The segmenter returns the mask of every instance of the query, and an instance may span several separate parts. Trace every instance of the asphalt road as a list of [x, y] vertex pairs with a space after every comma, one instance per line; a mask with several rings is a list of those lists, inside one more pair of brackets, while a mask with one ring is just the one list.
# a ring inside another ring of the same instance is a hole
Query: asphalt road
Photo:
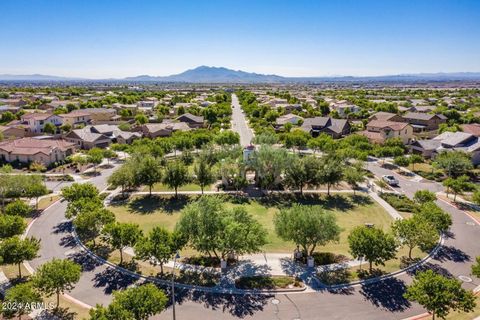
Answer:
[[250, 145], [253, 138], [253, 134], [252, 130], [248, 126], [246, 117], [241, 108], [238, 98], [235, 94], [232, 94], [232, 130], [239, 133], [240, 137], [240, 144], [244, 147]]
[[[199, 292], [178, 291], [176, 312], [178, 319], [285, 319], [401, 319], [425, 312], [418, 304], [412, 304], [402, 297], [406, 285], [412, 281], [410, 275], [404, 274], [399, 277], [368, 285], [357, 286], [347, 290], [331, 292], [325, 290], [311, 293], [279, 294], [274, 296], [256, 295], [243, 296], [211, 294]], [[64, 216], [66, 203], [57, 203], [45, 211], [32, 226], [28, 234], [41, 239], [40, 258], [31, 261], [31, 265], [35, 268], [54, 257], [60, 258], [71, 257], [82, 265], [84, 269], [80, 281], [69, 295], [92, 306], [98, 303], [107, 304], [111, 299], [112, 290], [125, 288], [135, 281], [91, 260], [84, 254], [78, 251], [68, 234], [69, 225]], [[456, 277], [470, 274], [470, 267], [476, 256], [480, 255], [480, 242], [475, 240], [480, 238], [480, 227], [461, 211], [439, 200], [438, 204], [452, 215], [453, 223], [450, 234], [437, 257], [428, 262], [427, 266], [435, 269], [439, 272]], [[410, 197], [418, 189], [427, 189], [438, 192], [442, 188], [438, 183], [410, 181], [371, 162], [368, 168], [377, 175], [394, 174], [400, 182], [399, 188]], [[101, 190], [106, 186], [106, 179], [113, 169], [102, 171], [102, 175], [90, 180]], [[480, 284], [480, 279], [474, 278], [471, 283], [464, 283], [465, 288], [472, 289]], [[171, 319], [171, 307], [160, 315], [155, 319]]]

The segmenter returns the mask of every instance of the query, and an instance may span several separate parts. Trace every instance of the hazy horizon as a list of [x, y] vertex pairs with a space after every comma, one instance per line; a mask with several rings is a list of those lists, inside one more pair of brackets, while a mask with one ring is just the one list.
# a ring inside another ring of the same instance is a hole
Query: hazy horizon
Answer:
[[0, 53], [0, 74], [27, 75], [35, 74], [96, 79], [132, 77], [140, 75], [167, 76], [203, 65], [223, 67], [235, 70], [292, 77], [350, 76], [373, 76], [426, 73], [480, 72], [480, 2], [472, 0], [407, 2], [398, 0], [386, 1], [369, 0], [333, 2], [329, 1], [257, 1], [249, 0], [239, 3], [222, 0], [204, 2], [194, 1], [165, 2], [161, 1], [116, 1], [48, 2], [29, 0], [7, 0], [0, 3], [1, 12], [0, 31], [4, 45]]

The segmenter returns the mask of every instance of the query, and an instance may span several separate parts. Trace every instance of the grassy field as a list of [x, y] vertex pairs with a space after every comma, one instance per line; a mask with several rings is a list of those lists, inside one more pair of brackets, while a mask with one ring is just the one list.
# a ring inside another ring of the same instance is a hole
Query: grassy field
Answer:
[[[268, 243], [263, 249], [268, 252], [291, 253], [295, 247], [293, 243], [284, 241], [275, 235], [273, 220], [274, 215], [283, 207], [291, 206], [295, 202], [322, 207], [333, 212], [336, 216], [339, 224], [343, 230], [341, 234], [339, 243], [332, 243], [317, 249], [317, 251], [328, 251], [349, 256], [348, 251], [347, 237], [350, 231], [356, 226], [371, 223], [386, 230], [389, 228], [392, 219], [381, 206], [369, 198], [362, 196], [353, 197], [353, 195], [336, 195], [328, 198], [324, 195], [311, 195], [298, 198], [293, 196], [282, 195], [259, 199], [246, 199], [240, 200], [225, 196], [225, 203], [227, 207], [244, 206], [268, 231], [267, 237]], [[155, 226], [162, 226], [172, 231], [180, 216], [180, 210], [196, 197], [179, 197], [178, 201], [172, 197], [135, 197], [128, 203], [117, 205], [110, 207], [119, 222], [136, 222], [145, 233]]]
[[[190, 183], [178, 188], [178, 191], [201, 191], [201, 190], [200, 186], [196, 184]], [[153, 192], [174, 191], [174, 189], [170, 188], [166, 185], [159, 183], [160, 184], [155, 184], [152, 189]], [[148, 186], [144, 186], [141, 191], [149, 192], [149, 188]], [[212, 185], [208, 185], [210, 186], [205, 186], [204, 190], [212, 190]]]
[[59, 199], [60, 199], [60, 196], [58, 195], [50, 195], [48, 196], [43, 198], [39, 200], [38, 204], [38, 208], [39, 210], [43, 210], [52, 204]]

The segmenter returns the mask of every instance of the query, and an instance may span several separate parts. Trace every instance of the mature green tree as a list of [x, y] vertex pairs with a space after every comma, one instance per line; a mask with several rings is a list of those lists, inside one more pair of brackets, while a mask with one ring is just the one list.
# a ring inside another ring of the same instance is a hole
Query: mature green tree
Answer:
[[190, 181], [190, 177], [188, 172], [188, 168], [180, 161], [172, 161], [167, 164], [165, 172], [163, 179], [163, 183], [170, 187], [170, 188], [174, 188], [175, 192], [175, 197], [179, 196], [178, 195], [178, 188], [186, 184]]
[[466, 191], [471, 190], [474, 188], [473, 184], [469, 182], [469, 177], [465, 175], [463, 175], [456, 178], [447, 178], [443, 183], [444, 186], [447, 187], [447, 191], [451, 191], [454, 195], [454, 200], [453, 198], [454, 203], [456, 201], [456, 197], [457, 195], [461, 195]]
[[452, 220], [450, 215], [444, 211], [433, 202], [428, 202], [423, 204], [414, 212], [414, 216], [418, 216], [419, 218], [424, 219], [428, 222], [436, 229], [438, 233], [446, 232], [452, 224]]
[[262, 145], [255, 153], [252, 163], [252, 167], [255, 169], [258, 181], [261, 187], [267, 190], [267, 191], [280, 183], [281, 176], [290, 161], [290, 157], [285, 149], [273, 148], [272, 146]]
[[[146, 320], [155, 315], [161, 312], [165, 309], [168, 299], [164, 292], [156, 287], [154, 284], [149, 283], [135, 287], [133, 287], [120, 291], [115, 291], [113, 300], [111, 304], [113, 307], [108, 306], [109, 312], [106, 314], [111, 314], [116, 308], [116, 312], [113, 312], [114, 315], [121, 315], [125, 317], [127, 313], [130, 313], [132, 317], [128, 317], [123, 319]], [[107, 317], [108, 320], [121, 320], [121, 318], [113, 318]]]
[[252, 143], [259, 145], [273, 145], [277, 143], [278, 143], [278, 139], [277, 135], [273, 132], [267, 131], [265, 131], [260, 134], [255, 136], [253, 139]]
[[18, 268], [18, 277], [21, 278], [21, 263], [27, 260], [31, 260], [37, 257], [38, 250], [40, 249], [40, 241], [34, 238], [29, 238], [21, 239], [18, 235], [10, 238], [4, 239], [0, 244], [0, 256], [2, 259], [2, 264], [17, 264]]
[[11, 237], [22, 234], [25, 230], [27, 226], [25, 221], [21, 216], [7, 215], [0, 215], [0, 239], [3, 239]]
[[134, 188], [137, 186], [137, 180], [136, 175], [137, 169], [133, 162], [129, 161], [123, 165], [118, 169], [112, 173], [108, 179], [108, 183], [114, 187], [121, 187], [123, 193], [126, 190]]
[[433, 165], [438, 168], [445, 170], [447, 175], [452, 178], [456, 178], [466, 173], [473, 168], [473, 164], [469, 155], [461, 151], [446, 151], [442, 152], [435, 157]]
[[23, 201], [19, 199], [16, 200], [8, 204], [5, 208], [5, 213], [8, 215], [15, 215], [23, 217], [27, 217], [31, 214], [32, 210], [32, 209], [28, 204]]
[[250, 214], [242, 207], [238, 207], [231, 210], [221, 217], [223, 227], [220, 231], [218, 238], [219, 249], [222, 259], [226, 259], [230, 255], [238, 255], [249, 254], [259, 252], [261, 247], [266, 244], [266, 231], [262, 225]]
[[427, 190], [417, 190], [414, 195], [413, 200], [419, 204], [423, 204], [429, 202], [433, 202], [437, 200], [436, 195], [434, 192]]
[[93, 184], [89, 183], [74, 183], [70, 186], [62, 189], [62, 197], [68, 201], [73, 202], [82, 198], [92, 199], [99, 197], [99, 192], [97, 188]]
[[429, 250], [434, 246], [438, 239], [438, 233], [434, 227], [424, 219], [419, 219], [418, 216], [413, 216], [412, 218], [397, 220], [393, 223], [392, 230], [398, 241], [409, 249], [408, 258], [412, 260], [412, 250], [418, 246], [423, 250]]
[[290, 165], [286, 167], [285, 172], [285, 181], [286, 185], [300, 190], [300, 193], [303, 194], [303, 189], [306, 184], [314, 186], [318, 185], [319, 180], [318, 177], [318, 173], [320, 165], [321, 164], [319, 159], [315, 157], [311, 156], [301, 157], [297, 156], [293, 156], [291, 159]]
[[216, 197], [202, 197], [197, 201], [189, 204], [183, 211], [180, 219], [176, 226], [176, 230], [186, 237], [185, 240], [197, 251], [220, 258], [224, 258], [229, 254], [242, 254], [258, 252], [265, 243], [266, 230], [250, 215], [246, 211], [237, 209], [231, 210], [226, 210], [222, 200]]
[[12, 121], [15, 120], [15, 116], [12, 112], [8, 111], [7, 111], [3, 113], [0, 119], [0, 122], [3, 123], [7, 123]]
[[111, 149], [103, 149], [103, 158], [106, 158], [108, 161], [108, 163], [113, 159], [117, 157], [118, 156], [116, 152]]
[[128, 310], [123, 309], [123, 307], [116, 304], [110, 303], [107, 308], [102, 305], [98, 304], [93, 308], [89, 310], [89, 320], [136, 320], [133, 314]]
[[36, 203], [35, 206], [37, 210], [38, 208], [38, 201], [39, 197], [46, 195], [50, 192], [49, 191], [45, 185], [40, 179], [36, 179], [27, 185], [24, 192], [25, 192], [25, 196], [31, 198], [35, 198]]
[[4, 302], [5, 304], [14, 307], [12, 308], [3, 308], [2, 312], [5, 317], [9, 318], [17, 316], [19, 320], [22, 319], [22, 316], [30, 313], [36, 309], [35, 304], [42, 302], [42, 298], [39, 292], [34, 288], [30, 282], [24, 282], [16, 285], [7, 290], [6, 293]]
[[210, 165], [208, 164], [206, 159], [202, 157], [200, 157], [196, 163], [194, 167], [195, 181], [200, 185], [202, 194], [204, 193], [204, 188], [209, 185], [215, 182], [215, 176], [212, 170]]
[[369, 262], [369, 271], [372, 272], [372, 264], [379, 264], [384, 265], [385, 261], [394, 258], [397, 250], [395, 240], [393, 236], [376, 227], [358, 226], [352, 230], [348, 237], [350, 252], [355, 259], [363, 258]]
[[89, 150], [87, 154], [87, 159], [88, 163], [90, 163], [94, 165], [94, 170], [96, 173], [97, 165], [98, 165], [102, 163], [104, 156], [104, 152], [102, 149], [98, 148], [93, 148]]
[[412, 163], [412, 171], [415, 171], [415, 164], [419, 163], [423, 163], [424, 162], [424, 158], [421, 155], [417, 154], [412, 154], [408, 159], [410, 163], [411, 165]]
[[96, 211], [102, 208], [103, 208], [103, 203], [101, 199], [97, 197], [98, 198], [82, 198], [78, 200], [71, 202], [68, 203], [65, 215], [68, 219], [75, 217], [80, 214], [84, 212]]
[[154, 227], [149, 233], [147, 237], [142, 238], [135, 244], [135, 252], [137, 257], [146, 261], [149, 261], [155, 265], [160, 265], [162, 275], [163, 273], [163, 265], [169, 261], [181, 247], [178, 240], [182, 237], [180, 234], [174, 232], [170, 232], [164, 228], [158, 227]]
[[292, 241], [297, 245], [302, 247], [304, 253], [311, 256], [317, 246], [322, 246], [332, 241], [338, 241], [341, 230], [336, 221], [335, 215], [318, 207], [300, 205], [296, 204], [290, 208], [283, 209], [275, 215], [274, 222], [277, 235], [285, 241]]
[[308, 142], [311, 137], [310, 134], [300, 129], [295, 129], [290, 132], [286, 133], [284, 136], [284, 143], [285, 147], [289, 149], [292, 148], [304, 148], [306, 147]]
[[412, 301], [417, 302], [432, 314], [432, 319], [439, 317], [444, 320], [451, 311], [472, 312], [476, 305], [473, 293], [462, 288], [460, 280], [452, 278], [448, 278], [438, 274], [431, 270], [420, 272], [417, 273], [412, 284], [407, 287], [404, 297]]
[[48, 134], [55, 134], [55, 133], [57, 129], [55, 125], [51, 123], [50, 124], [49, 122], [44, 125], [43, 131]]
[[239, 134], [230, 130], [226, 130], [219, 133], [215, 136], [215, 142], [220, 145], [234, 145], [239, 143], [240, 142], [240, 138]]
[[56, 294], [56, 308], [58, 308], [60, 303], [59, 299], [61, 294], [74, 288], [75, 284], [79, 281], [81, 273], [81, 266], [73, 261], [66, 259], [59, 259], [53, 258], [53, 259], [39, 267], [33, 277], [33, 285], [48, 297]]
[[358, 160], [355, 164], [348, 166], [345, 167], [343, 173], [343, 180], [352, 187], [355, 196], [355, 192], [357, 188], [358, 190], [358, 185], [366, 180], [365, 173], [363, 166], [364, 166], [363, 162], [358, 162]]
[[473, 266], [472, 264], [471, 270], [472, 274], [476, 276], [476, 277], [480, 277], [480, 256], [477, 256], [476, 258], [476, 262]]
[[123, 223], [116, 222], [105, 225], [102, 232], [105, 235], [105, 239], [114, 249], [118, 249], [120, 253], [120, 264], [124, 263], [123, 262], [123, 251], [126, 246], [134, 247], [137, 242], [142, 236], [142, 232], [137, 224], [129, 223]]
[[410, 164], [409, 158], [408, 158], [403, 155], [402, 155], [394, 158], [394, 162], [397, 166], [406, 167]]
[[84, 240], [92, 240], [95, 246], [95, 239], [100, 235], [102, 230], [104, 226], [115, 221], [115, 215], [110, 211], [100, 206], [97, 206], [87, 210], [80, 211], [80, 213], [76, 215], [73, 221], [73, 224], [78, 235]]
[[150, 197], [152, 192], [152, 188], [155, 183], [161, 182], [162, 175], [160, 162], [152, 156], [146, 156], [141, 158], [138, 164], [137, 163], [138, 168], [136, 174], [136, 178], [140, 184], [147, 185], [149, 188]]
[[78, 171], [80, 171], [82, 167], [88, 163], [88, 157], [82, 154], [76, 154], [74, 155], [73, 155], [68, 158], [71, 163], [75, 164]]
[[149, 120], [147, 116], [141, 113], [135, 116], [135, 122], [138, 124], [145, 124], [149, 122]]
[[473, 192], [472, 199], [472, 200], [475, 204], [480, 205], [480, 190], [476, 190]]
[[318, 137], [310, 139], [307, 144], [308, 147], [314, 151], [314, 153], [317, 151], [330, 152], [334, 150], [335, 148], [335, 141], [330, 135], [323, 133], [318, 136]]
[[327, 195], [330, 196], [330, 188], [336, 185], [342, 181], [343, 177], [343, 173], [345, 165], [344, 162], [335, 155], [327, 155], [322, 157], [319, 169], [319, 183], [327, 185]]

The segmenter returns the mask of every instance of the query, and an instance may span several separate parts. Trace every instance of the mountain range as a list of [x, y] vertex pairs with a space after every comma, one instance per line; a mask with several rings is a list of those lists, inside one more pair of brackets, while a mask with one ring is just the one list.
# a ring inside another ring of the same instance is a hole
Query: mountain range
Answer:
[[243, 84], [254, 83], [313, 83], [334, 81], [337, 82], [357, 82], [380, 81], [396, 82], [433, 81], [465, 81], [480, 80], [480, 72], [437, 73], [402, 74], [398, 75], [372, 76], [367, 76], [357, 77], [353, 76], [297, 77], [286, 77], [270, 74], [261, 74], [248, 72], [220, 67], [201, 66], [181, 73], [168, 76], [158, 76], [142, 75], [117, 79], [96, 79], [78, 78], [36, 74], [28, 75], [22, 75], [0, 74], [0, 81], [64, 82], [72, 81], [99, 82], [118, 82], [141, 83], [145, 82], [154, 83], [235, 83]]

